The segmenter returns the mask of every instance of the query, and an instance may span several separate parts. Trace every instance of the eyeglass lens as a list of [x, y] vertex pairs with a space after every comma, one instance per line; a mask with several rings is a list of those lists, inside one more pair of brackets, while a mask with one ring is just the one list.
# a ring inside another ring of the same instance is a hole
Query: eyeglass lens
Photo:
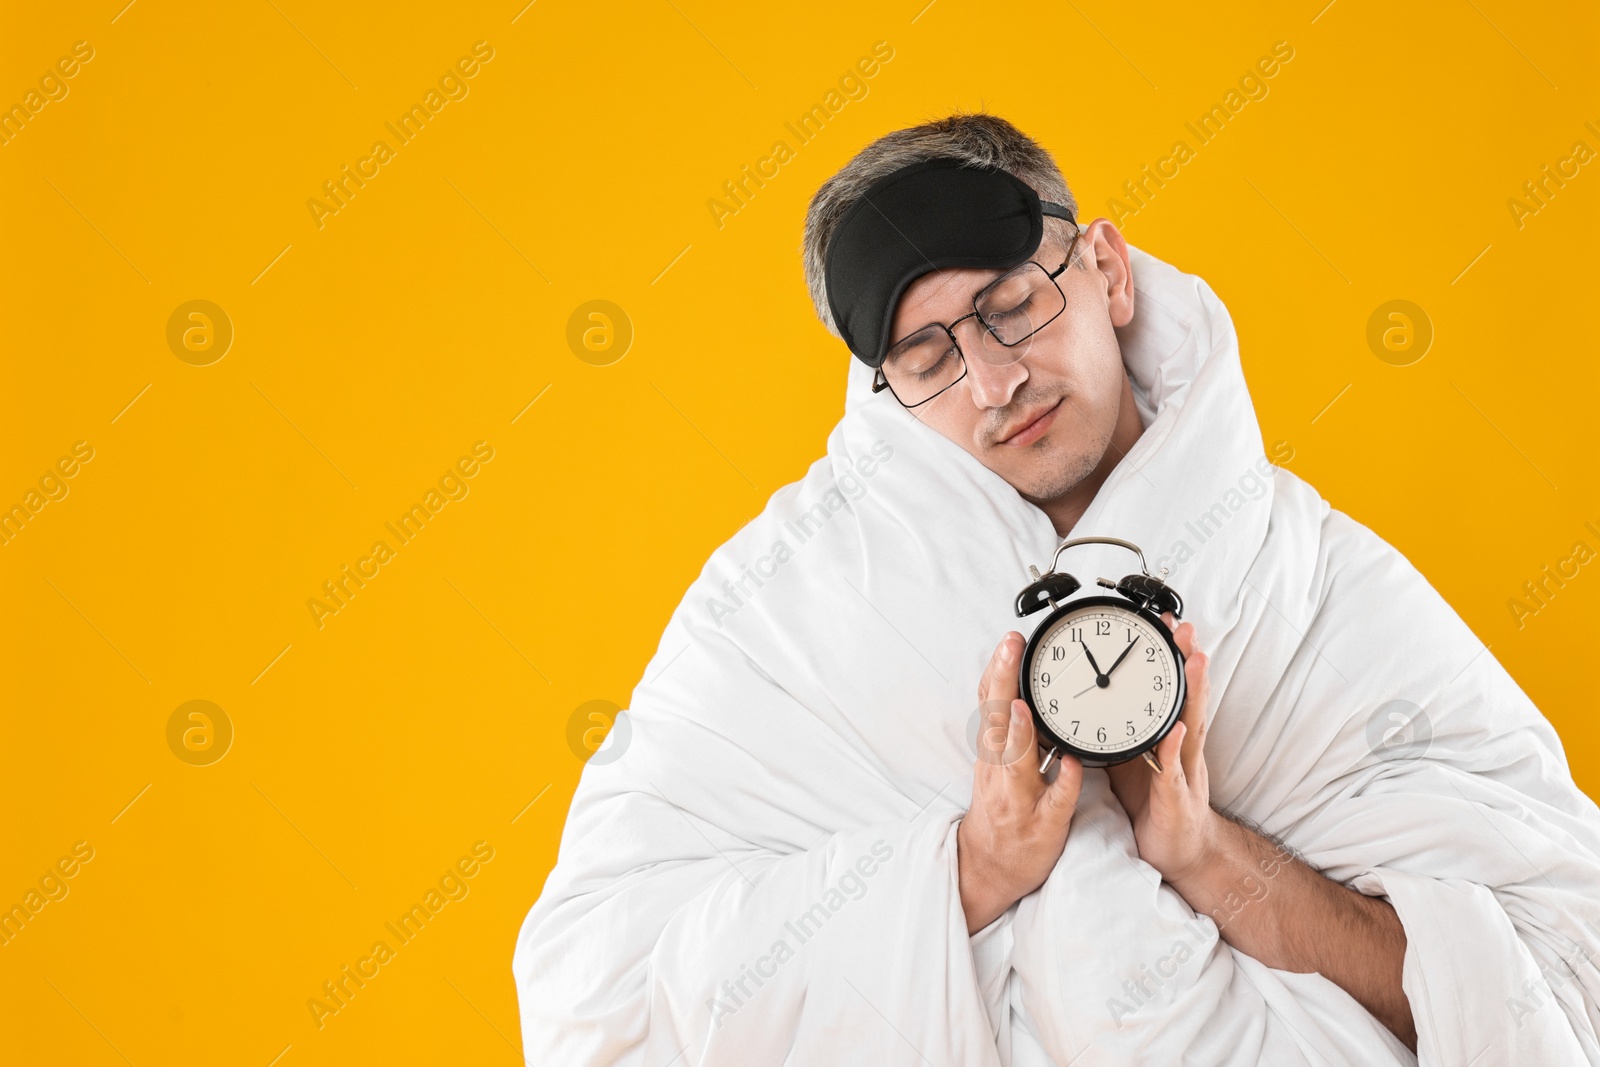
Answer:
[[[1022, 358], [1026, 350], [1019, 345], [1056, 317], [1064, 310], [1065, 300], [1060, 289], [1039, 264], [1030, 262], [1008, 272], [979, 293], [973, 304], [981, 329], [976, 330], [979, 357], [986, 363], [1003, 367]], [[958, 380], [965, 372], [962, 351], [945, 325], [932, 323], [894, 345], [883, 363], [883, 373], [897, 399], [907, 406], [923, 403]]]

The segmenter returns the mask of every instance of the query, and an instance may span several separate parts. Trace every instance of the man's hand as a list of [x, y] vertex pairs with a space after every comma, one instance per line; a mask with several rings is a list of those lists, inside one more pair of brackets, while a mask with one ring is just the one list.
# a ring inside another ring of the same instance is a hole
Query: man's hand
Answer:
[[979, 685], [980, 721], [971, 807], [960, 823], [957, 836], [960, 895], [970, 935], [989, 925], [1014, 903], [1042, 885], [1062, 853], [1082, 781], [1082, 766], [1077, 760], [1062, 756], [1056, 781], [1049, 784], [1039, 770], [1040, 761], [1031, 713], [1018, 694], [1018, 666], [1024, 643], [1021, 633], [1009, 632], [1002, 638]]
[[1163, 771], [1159, 776], [1140, 759], [1108, 769], [1112, 787], [1132, 820], [1138, 851], [1197, 913], [1211, 916], [1226, 943], [1272, 968], [1299, 973], [1318, 972], [1350, 994], [1415, 1053], [1418, 1044], [1414, 1018], [1402, 985], [1406, 935], [1393, 906], [1333, 882], [1253, 830], [1225, 818], [1210, 807], [1209, 783], [1203, 749], [1207, 732], [1208, 658], [1199, 652], [1193, 625], [1183, 622], [1173, 634], [1186, 659], [1187, 698], [1179, 722], [1156, 749]]
[[[1199, 650], [1194, 625], [1184, 621], [1172, 633], [1185, 658], [1186, 700], [1178, 722], [1154, 751], [1165, 772], [1158, 776], [1142, 758], [1108, 768], [1112, 788], [1131, 819], [1139, 855], [1170, 883], [1176, 884], [1212, 851], [1223, 819], [1210, 807], [1208, 775], [1203, 750], [1208, 729], [1207, 708], [1209, 697], [1208, 657]], [[1170, 628], [1175, 620], [1169, 612], [1161, 616]]]

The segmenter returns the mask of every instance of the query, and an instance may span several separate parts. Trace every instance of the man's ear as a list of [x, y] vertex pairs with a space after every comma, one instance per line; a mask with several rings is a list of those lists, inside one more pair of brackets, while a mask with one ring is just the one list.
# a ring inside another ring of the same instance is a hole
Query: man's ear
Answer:
[[1102, 217], [1092, 222], [1079, 239], [1080, 246], [1087, 243], [1091, 249], [1092, 265], [1104, 277], [1109, 317], [1113, 326], [1119, 327], [1127, 325], [1133, 317], [1135, 296], [1128, 249], [1122, 236], [1114, 224]]

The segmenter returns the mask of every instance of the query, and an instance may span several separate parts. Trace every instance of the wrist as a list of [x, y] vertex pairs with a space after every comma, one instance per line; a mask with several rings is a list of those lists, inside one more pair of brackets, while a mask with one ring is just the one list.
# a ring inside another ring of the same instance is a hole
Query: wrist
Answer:
[[1163, 879], [1187, 898], [1189, 894], [1184, 890], [1197, 888], [1213, 880], [1226, 881], [1236, 842], [1231, 832], [1236, 826], [1208, 806], [1190, 841], [1190, 846], [1180, 860], [1166, 864], [1166, 869], [1157, 868]]
[[1016, 898], [1007, 896], [1005, 889], [995, 883], [993, 865], [985, 860], [981, 851], [972, 845], [967, 824], [963, 819], [957, 834], [958, 886], [960, 900], [967, 923], [969, 936], [988, 926], [1009, 908]]

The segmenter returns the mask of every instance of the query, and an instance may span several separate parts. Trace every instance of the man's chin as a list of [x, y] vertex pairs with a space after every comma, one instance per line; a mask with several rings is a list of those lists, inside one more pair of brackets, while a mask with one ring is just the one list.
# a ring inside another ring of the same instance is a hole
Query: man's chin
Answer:
[[1030, 502], [1041, 505], [1065, 496], [1080, 484], [1092, 468], [1084, 457], [1041, 455], [1033, 463], [1008, 465], [1007, 469], [990, 468]]

